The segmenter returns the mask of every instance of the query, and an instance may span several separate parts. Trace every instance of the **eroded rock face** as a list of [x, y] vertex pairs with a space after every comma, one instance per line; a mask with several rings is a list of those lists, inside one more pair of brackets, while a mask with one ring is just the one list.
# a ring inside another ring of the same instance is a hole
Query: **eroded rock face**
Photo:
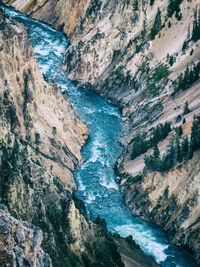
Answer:
[[88, 135], [88, 128], [75, 116], [66, 95], [63, 96], [56, 84], [49, 84], [45, 82], [33, 55], [33, 51], [27, 38], [25, 28], [20, 24], [6, 18], [0, 13], [3, 22], [0, 27], [0, 113], [0, 202], [7, 206], [9, 211], [0, 209], [0, 231], [2, 235], [0, 238], [1, 246], [0, 259], [4, 266], [27, 266], [28, 262], [32, 266], [83, 266], [89, 264], [103, 264], [107, 262], [109, 266], [123, 266], [117, 247], [111, 234], [105, 229], [89, 221], [83, 203], [75, 198], [72, 193], [76, 187], [73, 177], [72, 172], [81, 158], [80, 150]]
[[1, 40], [3, 40], [0, 55], [1, 65], [0, 76], [1, 80], [2, 112], [5, 117], [10, 124], [6, 123], [1, 129], [1, 135], [9, 139], [9, 134], [17, 134], [19, 139], [27, 143], [27, 145], [38, 151], [39, 155], [44, 155], [44, 159], [48, 168], [51, 164], [52, 173], [56, 176], [59, 176], [61, 180], [65, 183], [66, 187], [71, 190], [75, 186], [73, 178], [71, 173], [76, 165], [81, 159], [80, 150], [88, 135], [88, 131], [85, 125], [79, 120], [75, 116], [66, 96], [64, 98], [56, 84], [49, 85], [45, 82], [33, 55], [33, 51], [22, 29], [10, 21], [9, 26], [5, 25], [1, 32]]
[[169, 172], [162, 174], [158, 172], [148, 172], [146, 176], [139, 182], [133, 183], [132, 184], [124, 183], [122, 187], [124, 191], [125, 200], [126, 204], [131, 210], [134, 215], [139, 216], [148, 221], [152, 221], [161, 226], [167, 233], [173, 243], [188, 247], [194, 251], [195, 251], [195, 256], [198, 262], [200, 259], [200, 245], [198, 241], [200, 237], [200, 230], [199, 226], [200, 214], [199, 208], [200, 204], [200, 192], [199, 188], [200, 180], [200, 172], [199, 151], [193, 159], [181, 166], [177, 167]]
[[80, 0], [82, 1], [77, 0], [73, 1], [57, 0], [27, 0], [23, 1], [19, 0], [15, 0], [11, 1], [3, 0], [2, 2], [7, 5], [9, 5], [22, 12], [27, 14], [36, 19], [41, 20], [47, 23], [52, 25], [55, 29], [62, 29], [69, 37], [73, 34], [74, 30], [79, 24], [81, 20], [84, 16], [87, 8], [90, 4], [91, 0]]
[[27, 266], [42, 267], [46, 266], [48, 267], [52, 267], [52, 263], [50, 258], [48, 254], [47, 254], [42, 250], [41, 245], [43, 238], [43, 233], [39, 228], [25, 222], [18, 220], [11, 216], [7, 209], [3, 204], [0, 207], [0, 256], [1, 266]]
[[58, 0], [23, 0], [25, 1], [18, 0], [14, 0], [10, 1], [6, 0], [3, 0], [2, 2], [7, 5], [13, 6], [15, 9], [33, 16], [38, 17], [38, 19], [45, 20], [43, 21], [48, 22], [52, 17], [53, 12]]

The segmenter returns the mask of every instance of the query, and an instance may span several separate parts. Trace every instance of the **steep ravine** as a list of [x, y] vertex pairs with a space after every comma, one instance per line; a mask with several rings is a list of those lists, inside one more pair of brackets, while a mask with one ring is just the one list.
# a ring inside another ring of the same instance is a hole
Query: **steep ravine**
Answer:
[[[27, 28], [21, 23], [17, 22], [0, 11], [0, 85], [1, 89], [0, 96], [0, 134], [1, 138], [0, 147], [0, 261], [1, 267], [10, 266], [31, 266], [35, 267], [66, 266], [123, 266], [119, 252], [120, 250], [126, 262], [127, 253], [123, 250], [127, 248], [136, 266], [158, 266], [151, 257], [147, 256], [132, 242], [128, 242], [112, 236], [100, 222], [94, 223], [88, 220], [84, 204], [73, 195], [76, 185], [72, 173], [82, 159], [80, 151], [88, 136], [88, 129], [85, 124], [78, 119], [69, 103], [67, 95], [62, 95], [57, 84], [45, 82], [34, 56], [33, 50], [27, 37]], [[42, 29], [47, 34], [57, 33], [45, 25], [39, 26], [31, 21], [31, 25], [37, 30]], [[60, 39], [65, 38], [60, 35]]]

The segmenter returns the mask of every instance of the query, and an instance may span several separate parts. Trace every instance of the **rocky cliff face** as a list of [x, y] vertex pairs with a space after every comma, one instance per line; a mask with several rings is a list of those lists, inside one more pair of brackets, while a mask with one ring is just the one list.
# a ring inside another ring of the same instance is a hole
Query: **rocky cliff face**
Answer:
[[[199, 197], [198, 182], [199, 172], [197, 167], [199, 163], [198, 150], [192, 160], [175, 165], [168, 173], [146, 172], [144, 161], [144, 156], [150, 154], [152, 149], [142, 153], [136, 157], [132, 156], [138, 134], [149, 140], [154, 129], [161, 123], [170, 122], [173, 130], [181, 126], [183, 132], [180, 141], [191, 134], [191, 127], [194, 114], [200, 114], [200, 87], [199, 78], [185, 86], [189, 79], [186, 77], [194, 64], [198, 64], [200, 58], [199, 39], [193, 39], [195, 18], [199, 17], [199, 3], [195, 1], [177, 1], [174, 6], [172, 1], [139, 1], [135, 0], [125, 1], [93, 1], [66, 1], [58, 1], [55, 8], [51, 9], [52, 15], [52, 25], [65, 31], [69, 37], [71, 44], [65, 55], [63, 67], [71, 79], [94, 90], [121, 108], [124, 127], [124, 135], [121, 141], [125, 149], [117, 164], [118, 180], [124, 191], [127, 205], [132, 209], [133, 213], [162, 226], [173, 238], [173, 242], [191, 249], [195, 252], [195, 256], [199, 261], [199, 219], [200, 215], [197, 210], [199, 206]], [[174, 130], [165, 139], [158, 143], [161, 155], [166, 152], [171, 139], [176, 139]], [[190, 112], [184, 115], [184, 104], [188, 100]], [[183, 81], [180, 88], [181, 72]], [[31, 16], [36, 16], [37, 12], [33, 12]], [[14, 6], [18, 1], [13, 1]], [[190, 68], [187, 72], [187, 64]], [[142, 210], [142, 204], [146, 207]]]
[[43, 237], [42, 231], [39, 228], [29, 224], [26, 222], [20, 221], [12, 217], [5, 206], [1, 205], [0, 214], [0, 230], [1, 228], [0, 237], [0, 243], [1, 247], [0, 252], [0, 256], [1, 266], [40, 266], [52, 266], [51, 258], [42, 250], [41, 245]]
[[80, 150], [88, 135], [87, 127], [75, 116], [66, 95], [62, 95], [58, 87], [54, 84], [49, 84], [44, 81], [34, 57], [32, 49], [27, 39], [24, 27], [20, 24], [6, 18], [1, 13], [0, 38], [0, 67], [0, 84], [1, 88], [0, 99], [0, 134], [1, 138], [0, 147], [0, 202], [7, 206], [9, 213], [3, 205], [0, 211], [1, 216], [0, 229], [0, 260], [3, 266], [57, 266], [77, 266], [91, 264], [104, 264], [104, 260], [111, 266], [123, 266], [117, 248], [111, 235], [106, 230], [95, 224], [88, 221], [84, 205], [72, 195], [72, 191], [76, 188], [72, 173], [76, 165], [81, 159]]
[[122, 254], [126, 264], [126, 253], [123, 247], [129, 248], [129, 252], [136, 256], [135, 262], [137, 266], [151, 266], [158, 266], [151, 257], [145, 255], [133, 242], [130, 247], [128, 242], [112, 235], [106, 229], [105, 222], [100, 220], [95, 223], [88, 220], [84, 204], [74, 196], [74, 191], [76, 187], [72, 173], [77, 164], [82, 160], [80, 152], [82, 146], [88, 138], [88, 130], [85, 124], [76, 117], [66, 95], [61, 93], [57, 85], [45, 82], [34, 57], [33, 51], [27, 38], [26, 30], [23, 25], [7, 18], [4, 13], [0, 12], [0, 105], [0, 188], [0, 258], [1, 266], [102, 266], [124, 266], [120, 254]]
[[77, 0], [73, 1], [57, 0], [27, 0], [23, 1], [19, 0], [15, 0], [11, 1], [3, 0], [2, 2], [7, 5], [9, 5], [22, 12], [27, 14], [36, 19], [41, 20], [47, 23], [52, 25], [55, 29], [63, 29], [65, 33], [69, 36], [73, 34], [74, 30], [80, 22], [82, 18], [85, 14], [86, 8], [90, 5], [90, 1], [86, 0], [77, 1]]
[[144, 219], [160, 225], [166, 232], [171, 242], [177, 244], [195, 251], [196, 260], [199, 261], [200, 249], [199, 239], [200, 235], [199, 219], [200, 215], [199, 211], [200, 199], [199, 185], [200, 177], [199, 169], [200, 165], [199, 158], [199, 151], [193, 159], [186, 163], [175, 167], [174, 169], [167, 173], [151, 172], [147, 172], [145, 176], [139, 181], [134, 182], [134, 178], [132, 181], [129, 175], [129, 179], [125, 178], [124, 179], [121, 185], [124, 192], [125, 202], [135, 216], [139, 216]]

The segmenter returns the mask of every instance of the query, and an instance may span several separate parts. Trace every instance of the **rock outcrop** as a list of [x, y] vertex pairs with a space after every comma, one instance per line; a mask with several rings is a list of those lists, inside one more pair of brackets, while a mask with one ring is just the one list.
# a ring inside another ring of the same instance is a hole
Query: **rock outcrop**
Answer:
[[39, 228], [29, 224], [26, 222], [20, 221], [11, 216], [7, 209], [4, 205], [1, 205], [0, 210], [0, 258], [1, 266], [34, 266], [40, 267], [47, 266], [52, 267], [52, 263], [50, 257], [42, 250], [41, 245], [43, 237], [42, 231]]

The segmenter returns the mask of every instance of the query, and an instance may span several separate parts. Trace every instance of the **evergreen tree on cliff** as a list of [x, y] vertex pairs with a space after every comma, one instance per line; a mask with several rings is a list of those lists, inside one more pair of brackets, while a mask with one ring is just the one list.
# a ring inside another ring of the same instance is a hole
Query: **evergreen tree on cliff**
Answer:
[[162, 28], [161, 21], [161, 12], [159, 8], [158, 8], [154, 23], [150, 33], [150, 37], [152, 41], [158, 33]]
[[200, 116], [196, 116], [194, 115], [193, 123], [192, 127], [191, 138], [191, 147], [193, 151], [194, 151], [200, 148]]

